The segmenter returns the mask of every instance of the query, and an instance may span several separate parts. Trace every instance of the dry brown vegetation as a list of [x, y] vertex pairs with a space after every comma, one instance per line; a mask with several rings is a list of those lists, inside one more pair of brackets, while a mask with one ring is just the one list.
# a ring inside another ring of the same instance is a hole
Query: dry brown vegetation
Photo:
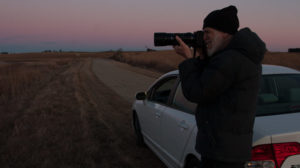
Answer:
[[147, 148], [137, 148], [131, 124], [131, 104], [121, 98], [95, 76], [91, 70], [91, 63], [93, 58], [108, 58], [112, 53], [64, 53], [34, 53], [30, 54], [0, 55], [0, 167], [9, 168], [37, 167], [42, 168], [65, 167], [91, 168], [96, 167], [108, 168], [113, 167], [163, 167], [157, 157]]
[[[56, 136], [50, 136], [45, 132], [53, 130], [57, 126], [55, 122], [48, 122], [51, 120], [59, 120], [59, 111], [56, 111], [50, 106], [45, 109], [34, 109], [34, 106], [38, 106], [35, 100], [43, 93], [40, 91], [47, 87], [59, 74], [67, 69], [73, 62], [71, 59], [65, 59], [55, 60], [48, 59], [48, 61], [32, 60], [32, 58], [29, 60], [12, 59], [3, 63], [0, 67], [0, 134], [0, 163], [1, 167], [36, 167], [50, 158], [50, 156], [43, 161], [39, 155], [47, 156], [41, 147], [48, 143], [47, 141]], [[42, 102], [46, 104], [52, 101], [50, 100]], [[49, 113], [45, 112], [46, 109], [47, 109]], [[48, 153], [52, 151], [49, 149]], [[23, 59], [27, 57], [22, 57]]]
[[77, 59], [86, 58], [95, 58], [99, 57], [103, 58], [112, 53], [27, 53], [23, 54], [12, 54], [0, 55], [0, 110], [3, 111], [1, 108], [7, 107], [10, 104], [14, 104], [16, 107], [16, 101], [18, 105], [25, 99], [29, 97], [34, 94], [34, 90], [38, 90], [39, 87], [46, 85], [49, 80], [69, 66], [73, 62]]
[[[136, 147], [131, 124], [131, 115], [130, 110], [131, 104], [121, 98], [107, 86], [102, 83], [93, 73], [90, 66], [92, 58], [112, 58], [129, 64], [163, 72], [174, 70], [183, 59], [172, 51], [140, 52], [120, 52], [92, 53], [36, 53], [0, 55], [0, 167], [84, 167], [101, 167], [105, 168], [114, 167], [164, 167], [148, 148], [141, 149]], [[267, 53], [262, 63], [282, 65], [300, 70], [300, 53]]]
[[123, 52], [119, 50], [113, 54], [111, 58], [116, 60], [119, 61], [127, 63], [134, 66], [137, 66], [162, 72], [166, 72], [177, 69], [178, 64], [185, 59], [179, 56], [173, 51], [162, 51], [142, 52]]
[[33, 62], [25, 63], [8, 63], [0, 66], [0, 105], [7, 105], [14, 102], [19, 101], [24, 97], [25, 98], [29, 96], [33, 91], [32, 89], [35, 89], [35, 87], [43, 85], [42, 83], [44, 83], [52, 77], [57, 72], [55, 72], [58, 67], [68, 64], [68, 62], [60, 60], [61, 61], [54, 61], [50, 63], [45, 64], [41, 63], [31, 63]]
[[280, 65], [285, 66], [299, 70], [300, 70], [300, 53], [296, 53], [278, 52], [267, 52], [265, 56], [263, 62], [263, 64]]
[[[160, 72], [167, 72], [178, 68], [178, 64], [182, 61], [183, 61], [183, 58], [177, 55], [173, 50], [167, 51], [144, 52], [123, 52], [120, 50], [116, 52], [115, 52], [111, 58], [123, 62], [136, 66], [152, 69], [153, 69]], [[289, 67], [300, 70], [300, 53], [275, 52], [267, 52], [264, 57], [263, 64], [267, 64], [280, 65]]]

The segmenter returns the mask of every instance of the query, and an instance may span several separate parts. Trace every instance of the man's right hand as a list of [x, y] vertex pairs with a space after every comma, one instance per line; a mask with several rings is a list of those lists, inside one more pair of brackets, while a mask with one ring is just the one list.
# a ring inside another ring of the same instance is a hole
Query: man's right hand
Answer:
[[173, 46], [174, 49], [176, 53], [180, 55], [181, 56], [182, 56], [187, 59], [190, 58], [194, 57], [192, 56], [192, 52], [190, 48], [184, 43], [180, 37], [176, 36], [176, 39], [179, 44], [180, 45]]

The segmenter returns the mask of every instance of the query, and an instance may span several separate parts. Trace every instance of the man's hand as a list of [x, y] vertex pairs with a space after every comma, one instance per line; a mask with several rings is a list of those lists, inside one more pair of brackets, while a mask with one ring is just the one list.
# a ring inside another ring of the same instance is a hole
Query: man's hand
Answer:
[[180, 37], [176, 36], [176, 39], [179, 44], [180, 45], [174, 46], [173, 47], [176, 53], [182, 56], [187, 59], [190, 58], [194, 57], [192, 56], [192, 52], [190, 48], [184, 43]]

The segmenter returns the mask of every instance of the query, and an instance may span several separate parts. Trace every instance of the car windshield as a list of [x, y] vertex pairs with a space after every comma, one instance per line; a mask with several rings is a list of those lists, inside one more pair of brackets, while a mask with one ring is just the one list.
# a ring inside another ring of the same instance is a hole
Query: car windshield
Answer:
[[258, 97], [258, 101], [257, 116], [274, 115], [278, 114], [282, 114], [296, 112], [300, 112], [300, 74], [283, 74], [281, 75], [264, 75], [262, 81], [261, 89]]

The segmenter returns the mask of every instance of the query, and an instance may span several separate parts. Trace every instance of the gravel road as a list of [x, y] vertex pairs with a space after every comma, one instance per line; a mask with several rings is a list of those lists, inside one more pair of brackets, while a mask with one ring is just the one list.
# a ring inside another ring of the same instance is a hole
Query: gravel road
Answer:
[[93, 62], [92, 68], [95, 74], [104, 84], [108, 86], [123, 98], [128, 101], [132, 103], [134, 99], [137, 92], [144, 91], [155, 81], [155, 78], [143, 75], [139, 73], [126, 69], [123, 67], [119, 66], [111, 60], [103, 59], [94, 59]]
[[[93, 59], [92, 62], [91, 68], [95, 76], [100, 80], [102, 87], [90, 92], [90, 98], [92, 98], [99, 114], [99, 121], [103, 122], [109, 129], [110, 127], [112, 137], [115, 137], [116, 141], [115, 145], [113, 145], [115, 150], [119, 151], [119, 157], [115, 157], [120, 161], [120, 167], [165, 167], [159, 159], [147, 148], [142, 149], [136, 146], [131, 124], [131, 106], [136, 93], [140, 91], [145, 91], [156, 79], [161, 74], [130, 66], [107, 59]], [[99, 93], [102, 92], [103, 96], [97, 97], [97, 93]], [[90, 83], [96, 83], [94, 82], [90, 81]]]

